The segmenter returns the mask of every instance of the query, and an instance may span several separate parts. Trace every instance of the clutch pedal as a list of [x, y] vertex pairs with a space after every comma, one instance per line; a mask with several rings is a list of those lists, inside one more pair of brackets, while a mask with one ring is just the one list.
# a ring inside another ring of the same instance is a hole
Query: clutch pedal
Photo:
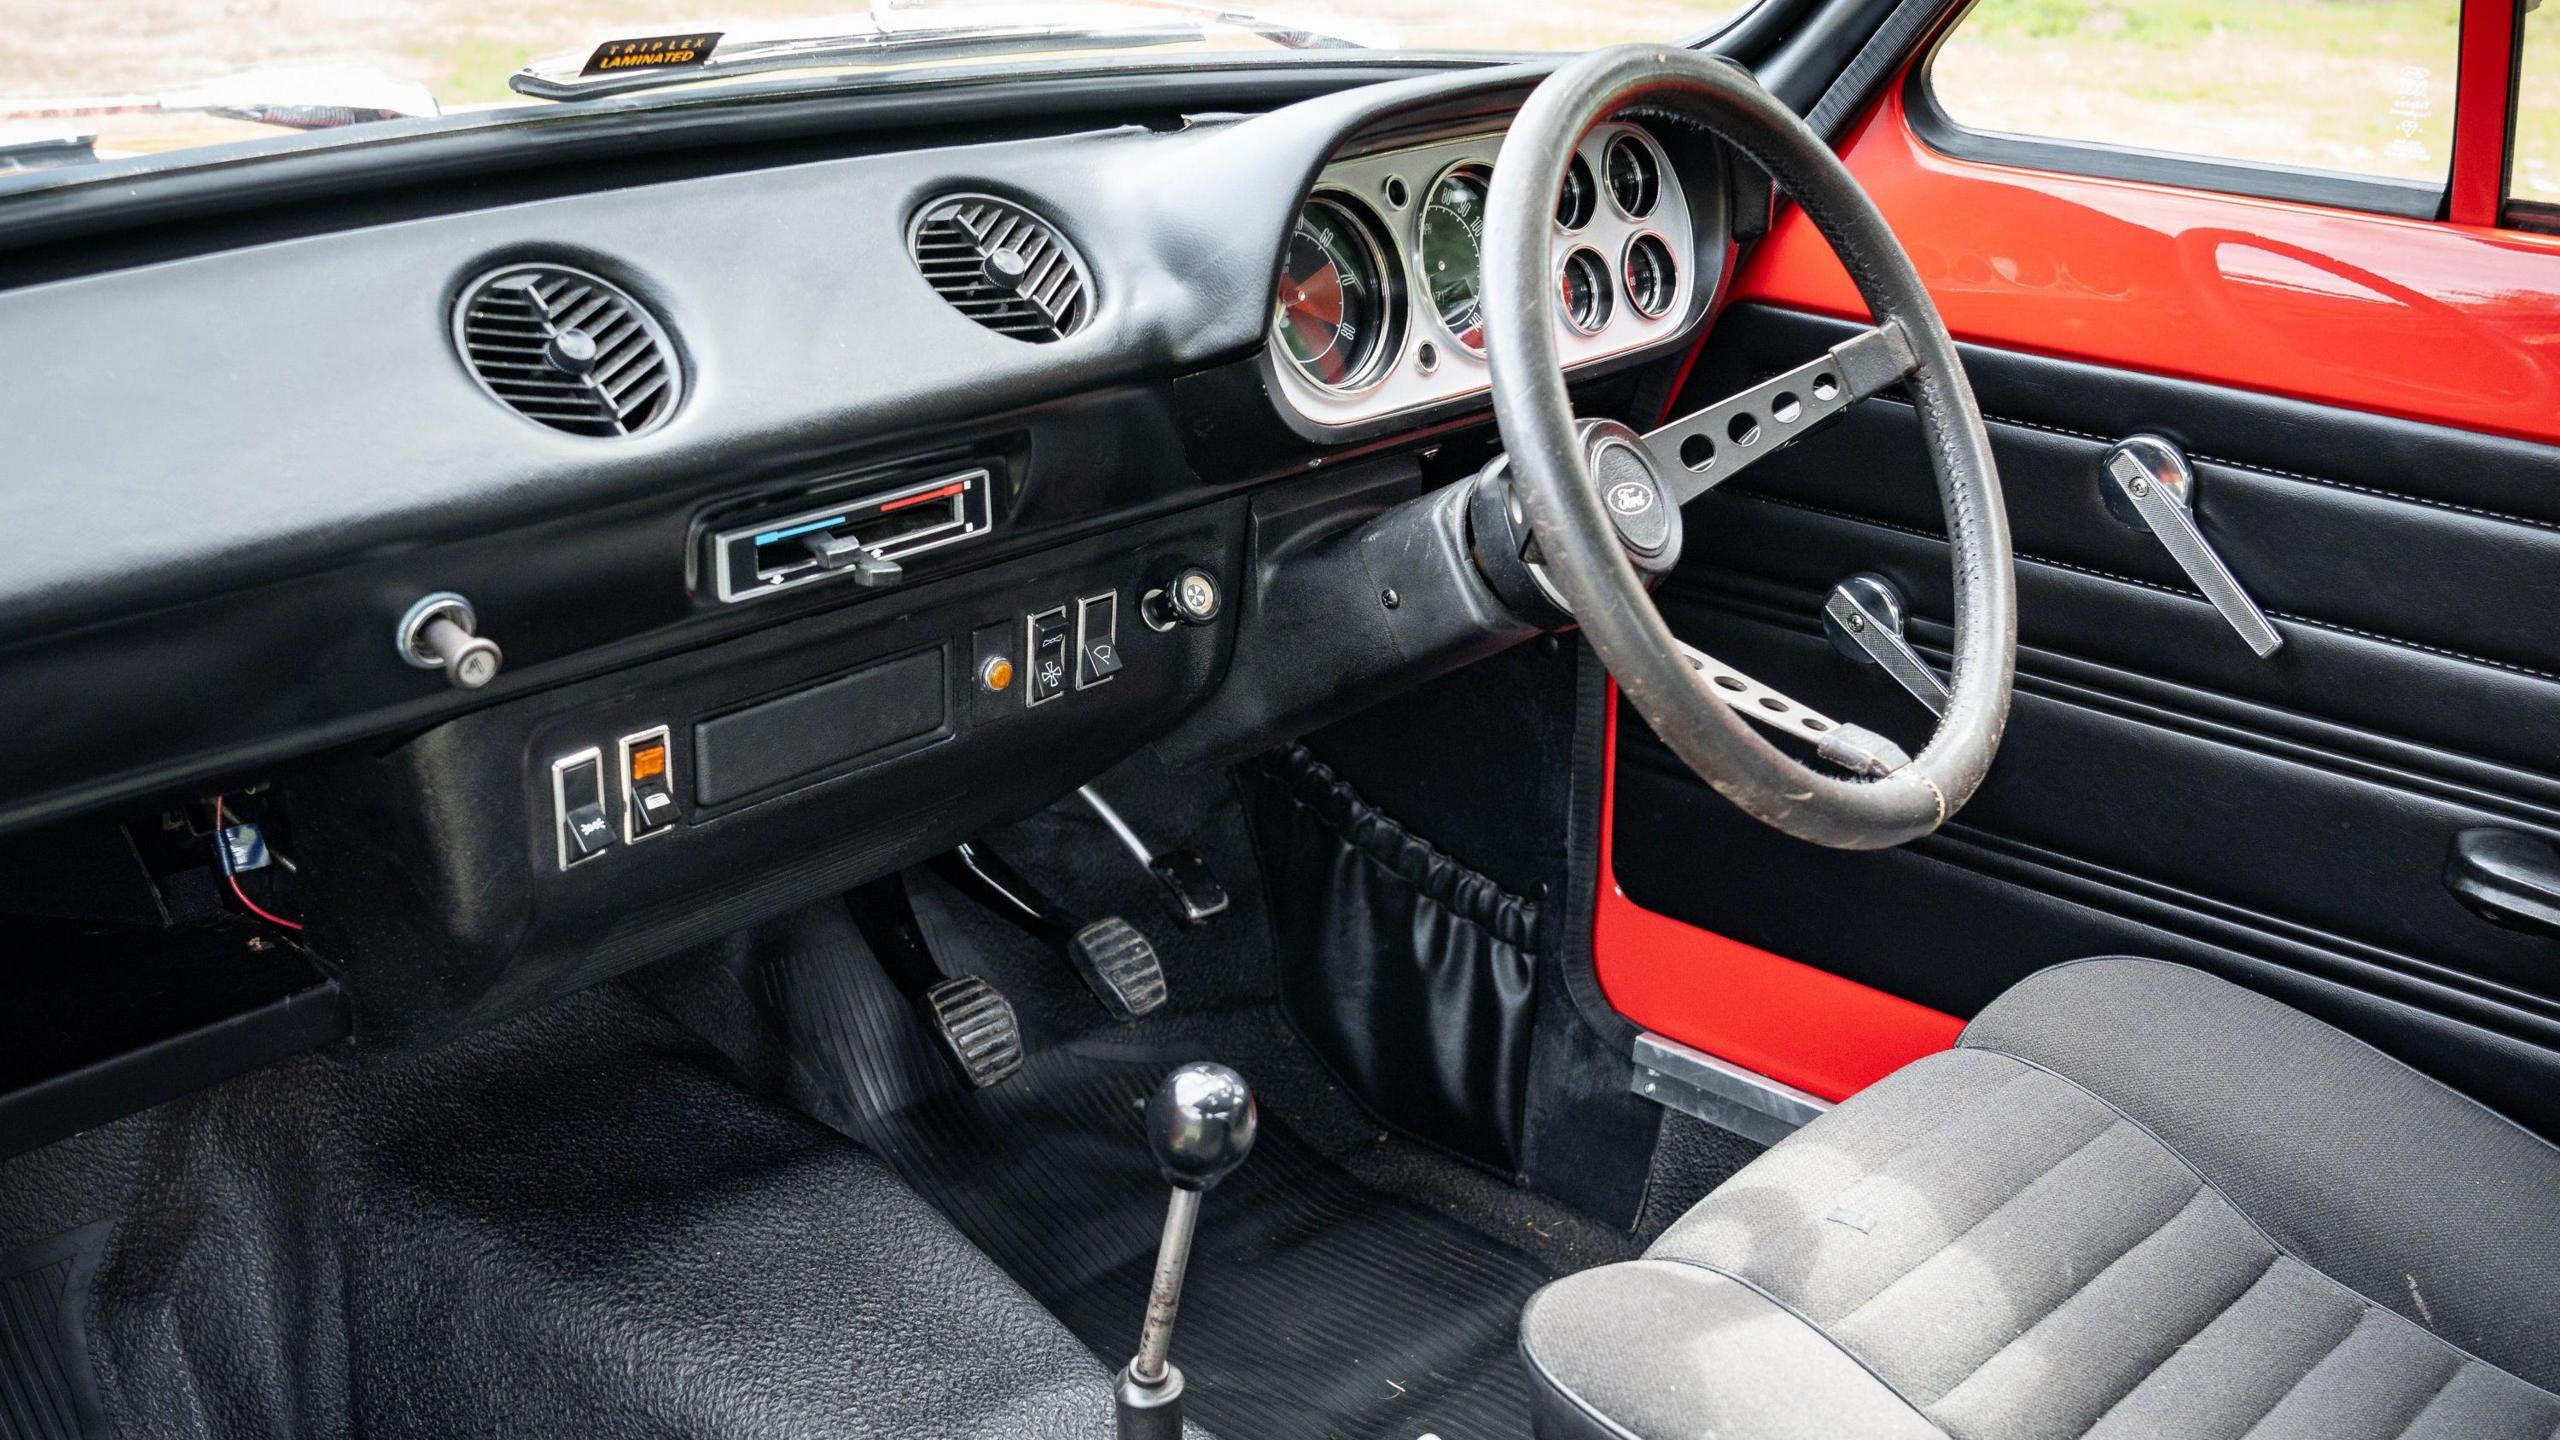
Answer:
[[989, 982], [975, 975], [948, 976], [928, 944], [902, 877], [895, 876], [857, 888], [846, 896], [855, 924], [889, 980], [925, 1020], [948, 1058], [974, 1088], [995, 1086], [1021, 1070], [1026, 1055], [1018, 1016], [1008, 999]]
[[1069, 956], [1088, 988], [1115, 1018], [1126, 1021], [1162, 1007], [1168, 996], [1167, 981], [1152, 943], [1125, 919], [1115, 916], [1097, 920], [1076, 931], [1067, 945]]
[[931, 986], [923, 995], [923, 1005], [946, 1051], [974, 1087], [984, 1089], [998, 1084], [1023, 1068], [1024, 1056], [1020, 1024], [1012, 1005], [997, 989], [980, 977], [966, 975], [943, 980]]

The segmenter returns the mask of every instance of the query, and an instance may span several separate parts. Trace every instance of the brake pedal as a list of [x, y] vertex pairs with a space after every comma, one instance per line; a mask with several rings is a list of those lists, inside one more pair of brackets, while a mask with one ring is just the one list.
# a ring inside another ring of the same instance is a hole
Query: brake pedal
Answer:
[[1130, 1020], [1161, 1007], [1168, 997], [1168, 984], [1153, 945], [1133, 926], [1117, 916], [1097, 920], [1075, 932], [1068, 944], [1068, 954], [1088, 988], [1116, 1019]]
[[989, 851], [966, 842], [936, 863], [936, 872], [1036, 938], [1065, 955], [1093, 995], [1115, 1019], [1127, 1021], [1162, 1006], [1168, 997], [1168, 984], [1152, 943], [1130, 923], [1117, 916], [1088, 922], [1070, 912]]
[[974, 1088], [984, 1089], [998, 1084], [1023, 1068], [1024, 1056], [1020, 1024], [1012, 1005], [996, 988], [980, 977], [966, 975], [943, 980], [928, 988], [921, 1001], [946, 1052]]

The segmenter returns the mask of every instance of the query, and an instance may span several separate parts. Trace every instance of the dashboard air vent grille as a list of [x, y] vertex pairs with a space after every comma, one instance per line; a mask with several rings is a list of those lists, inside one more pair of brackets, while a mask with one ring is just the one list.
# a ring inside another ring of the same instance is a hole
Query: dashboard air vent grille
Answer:
[[681, 375], [673, 347], [658, 322], [629, 295], [594, 275], [557, 265], [516, 265], [488, 273], [466, 287], [454, 315], [454, 340], [468, 368], [491, 396], [531, 420], [571, 434], [599, 437], [632, 436], [655, 428], [673, 414], [681, 394]]
[[1054, 341], [1076, 333], [1090, 320], [1092, 288], [1081, 260], [1053, 226], [1018, 206], [986, 196], [964, 195], [935, 200], [919, 213], [910, 233], [910, 253], [926, 281], [964, 315], [997, 332], [1036, 344]]

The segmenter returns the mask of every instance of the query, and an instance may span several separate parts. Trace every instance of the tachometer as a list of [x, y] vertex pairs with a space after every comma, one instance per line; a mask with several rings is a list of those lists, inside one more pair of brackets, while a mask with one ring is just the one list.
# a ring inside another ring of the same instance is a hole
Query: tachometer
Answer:
[[1422, 281], [1434, 310], [1452, 338], [1471, 352], [1483, 354], [1481, 303], [1481, 243], [1489, 186], [1489, 172], [1481, 165], [1463, 164], [1448, 170], [1434, 185], [1418, 217], [1417, 245]]
[[1292, 235], [1280, 274], [1274, 331], [1292, 364], [1308, 379], [1330, 390], [1359, 389], [1375, 379], [1393, 354], [1403, 306], [1400, 286], [1374, 216], [1346, 197], [1321, 193], [1306, 202]]

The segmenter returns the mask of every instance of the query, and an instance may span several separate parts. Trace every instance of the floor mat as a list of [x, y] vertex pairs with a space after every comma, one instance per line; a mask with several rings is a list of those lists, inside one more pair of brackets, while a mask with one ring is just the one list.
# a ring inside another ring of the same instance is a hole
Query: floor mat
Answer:
[[[1227, 1440], [1330, 1436], [1407, 1440], [1430, 1431], [1450, 1440], [1527, 1435], [1525, 1393], [1516, 1352], [1517, 1319], [1528, 1295], [1549, 1277], [1532, 1261], [1450, 1221], [1357, 1182], [1277, 1123], [1266, 1124], [1248, 1164], [1208, 1196], [1175, 1339], [1195, 1418]], [[981, 1094], [947, 1097], [883, 1121], [900, 1130], [907, 1178], [1085, 1341], [1107, 1357], [1123, 1356], [1135, 1343], [1166, 1203], [1166, 1188], [1148, 1167], [1137, 1107], [1179, 1056], [1099, 1053], [1089, 1041], [1043, 1054], [1012, 1082]]]
[[[1174, 1343], [1193, 1418], [1225, 1440], [1416, 1440], [1501, 1440], [1528, 1435], [1525, 1389], [1515, 1347], [1521, 1305], [1553, 1272], [1525, 1253], [1355, 1178], [1268, 1113], [1251, 1159], [1208, 1197]], [[1134, 1348], [1168, 1193], [1147, 1156], [1139, 1115], [1144, 1098], [1175, 1063], [1204, 1057], [1198, 1044], [1099, 1032], [1037, 1048], [1019, 1075], [987, 1092], [958, 1088], [849, 924], [823, 923], [730, 968], [742, 991], [784, 1033], [812, 1110], [874, 1149], [1111, 1365]]]
[[0, 1259], [0, 1435], [17, 1440], [75, 1440], [102, 1433], [94, 1374], [87, 1360], [81, 1314], [107, 1226], [95, 1224]]

